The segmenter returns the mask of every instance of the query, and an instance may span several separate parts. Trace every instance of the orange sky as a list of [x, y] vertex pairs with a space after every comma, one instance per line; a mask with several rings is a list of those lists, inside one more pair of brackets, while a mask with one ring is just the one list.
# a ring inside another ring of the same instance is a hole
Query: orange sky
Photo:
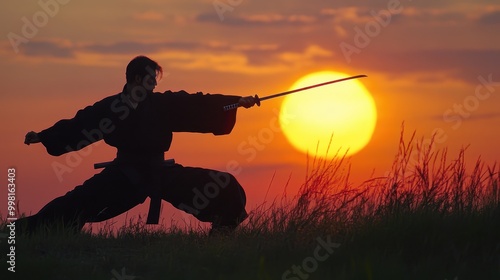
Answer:
[[[60, 119], [73, 117], [77, 109], [122, 90], [125, 65], [136, 55], [143, 54], [155, 59], [164, 67], [165, 75], [157, 87], [158, 91], [181, 90], [242, 95], [258, 94], [262, 96], [286, 90], [299, 78], [311, 72], [325, 70], [368, 75], [362, 82], [372, 94], [378, 109], [377, 126], [370, 145], [350, 159], [354, 185], [373, 176], [381, 176], [389, 170], [396, 151], [402, 122], [408, 132], [417, 131], [418, 137], [429, 138], [436, 129], [440, 132], [439, 148], [448, 147], [450, 157], [456, 156], [460, 147], [470, 145], [466, 157], [474, 162], [480, 155], [487, 164], [499, 160], [500, 82], [500, 40], [497, 35], [500, 27], [500, 5], [492, 1], [368, 1], [307, 1], [143, 1], [98, 1], [42, 0], [28, 2], [8, 1], [3, 4], [0, 18], [1, 26], [0, 65], [2, 70], [1, 117], [1, 168], [15, 167], [17, 171], [17, 195], [23, 212], [36, 212], [51, 199], [68, 191], [94, 174], [92, 163], [112, 159], [115, 151], [103, 143], [96, 145], [59, 180], [52, 167], [54, 162], [65, 163], [68, 157], [50, 157], [42, 145], [26, 146], [22, 143], [25, 133], [31, 130], [39, 131], [50, 126]], [[274, 174], [271, 194], [281, 194], [287, 180], [291, 178], [289, 191], [293, 193], [305, 177], [306, 156], [293, 149], [280, 132], [275, 132], [271, 141], [255, 147], [249, 141], [276, 120], [282, 98], [264, 102], [262, 107], [238, 112], [238, 121], [232, 135], [217, 137], [210, 135], [177, 134], [168, 155], [183, 164], [225, 170], [228, 164], [238, 164], [235, 174], [247, 191], [249, 210], [261, 202]], [[5, 213], [7, 199], [0, 199], [0, 213]], [[7, 197], [5, 188], [1, 188], [0, 197]]]

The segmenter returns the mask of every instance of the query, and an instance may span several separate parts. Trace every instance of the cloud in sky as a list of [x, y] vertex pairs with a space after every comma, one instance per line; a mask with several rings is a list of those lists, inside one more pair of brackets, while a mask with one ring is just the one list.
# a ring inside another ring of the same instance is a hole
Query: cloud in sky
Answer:
[[379, 55], [362, 55], [358, 60], [358, 65], [363, 68], [389, 73], [393, 75], [405, 75], [417, 73], [447, 73], [450, 77], [467, 82], [476, 83], [478, 75], [485, 75], [497, 72], [500, 61], [500, 50], [496, 49], [482, 50], [477, 50], [469, 49], [467, 50], [424, 50], [381, 53], [376, 53]]
[[96, 43], [88, 44], [82, 47], [82, 51], [86, 51], [96, 53], [104, 54], [108, 53], [121, 54], [148, 53], [152, 53], [164, 50], [184, 50], [189, 51], [199, 49], [204, 45], [199, 42], [175, 41], [152, 42], [148, 43], [141, 41], [120, 41], [116, 42], [107, 44]]
[[[50, 40], [40, 41], [34, 40], [21, 48], [22, 55], [27, 58], [53, 57], [67, 60], [76, 64], [93, 65], [92, 61], [101, 66], [105, 65], [104, 61], [110, 61], [110, 65], [115, 66], [115, 63], [111, 63], [110, 56], [119, 56], [129, 58], [136, 55], [145, 54], [164, 59], [169, 63], [170, 67], [182, 69], [203, 69], [219, 72], [258, 73], [262, 74], [279, 72], [292, 68], [299, 68], [316, 64], [324, 64], [325, 60], [336, 61], [341, 64], [344, 60], [340, 52], [320, 45], [312, 44], [290, 50], [286, 45], [274, 44], [232, 44], [220, 41], [209, 42], [189, 41], [165, 41], [148, 43], [141, 41], [124, 41], [107, 44], [99, 43], [78, 44], [63, 40]], [[472, 81], [480, 74], [494, 73], [498, 69], [500, 54], [500, 50], [494, 49], [481, 50], [467, 49], [440, 49], [438, 50], [412, 50], [392, 51], [392, 50], [372, 52], [368, 50], [360, 53], [356, 60], [355, 67], [396, 75], [404, 75], [427, 72], [446, 73], [459, 80]]]
[[133, 14], [132, 15], [132, 19], [140, 21], [163, 22], [166, 18], [165, 15], [162, 13], [155, 11], [148, 11], [146, 12], [140, 12]]
[[[374, 20], [373, 14], [387, 9], [388, 1], [342, 1], [326, 4], [322, 1], [313, 0], [304, 4], [297, 2], [281, 1], [271, 4], [242, 3], [226, 14], [225, 20], [221, 21], [211, 2], [190, 4], [179, 1], [169, 4], [176, 9], [161, 9], [162, 3], [148, 0], [140, 9], [129, 11], [130, 6], [124, 7], [126, 12], [112, 12], [97, 20], [106, 19], [105, 23], [85, 20], [86, 26], [79, 26], [74, 30], [87, 30], [84, 36], [80, 32], [64, 33], [82, 23], [81, 14], [75, 14], [75, 19], [67, 22], [71, 29], [62, 23], [64, 18], [70, 18], [82, 4], [67, 5], [61, 12], [61, 18], [56, 17], [34, 38], [20, 47], [22, 59], [56, 58], [77, 64], [104, 66], [115, 57], [128, 57], [141, 54], [163, 57], [171, 62], [171, 66], [186, 69], [202, 69], [215, 72], [226, 71], [241, 73], [269, 73], [315, 65], [319, 68], [336, 67], [363, 68], [386, 73], [403, 74], [426, 71], [447, 72], [460, 79], [469, 79], [479, 73], [495, 71], [497, 50], [500, 46], [500, 41], [491, 37], [484, 26], [494, 26], [499, 20], [500, 5], [487, 5], [462, 1], [445, 1], [433, 5], [417, 2], [401, 2], [403, 8], [400, 14], [391, 16], [391, 23], [381, 31], [351, 64], [347, 63], [340, 50], [339, 43], [343, 41], [352, 43], [355, 34], [354, 27], [364, 28], [366, 23]], [[468, 40], [460, 30], [468, 27]], [[8, 55], [11, 51], [7, 45], [1, 52]], [[487, 40], [491, 41], [489, 45], [482, 44]], [[182, 23], [178, 23], [178, 18], [183, 18]], [[112, 30], [121, 30], [118, 34]]]
[[318, 22], [318, 18], [314, 15], [298, 14], [292, 14], [288, 15], [284, 14], [270, 13], [253, 14], [229, 16], [223, 20], [215, 13], [211, 12], [199, 13], [195, 18], [195, 21], [202, 23], [212, 23], [235, 27], [242, 26], [260, 26], [264, 27], [277, 26], [294, 26], [308, 24], [312, 24]]
[[67, 62], [72, 62], [76, 64], [105, 66], [105, 61], [109, 61], [111, 67], [116, 65], [110, 57], [124, 56], [128, 58], [140, 54], [150, 55], [157, 59], [167, 59], [170, 68], [189, 69], [193, 70], [202, 69], [223, 72], [250, 73], [259, 73], [263, 74], [283, 71], [292, 67], [298, 67], [311, 64], [324, 58], [332, 56], [331, 52], [316, 45], [311, 45], [302, 50], [292, 51], [274, 44], [239, 44], [233, 45], [221, 42], [210, 42], [168, 41], [147, 43], [136, 41], [126, 41], [107, 44], [96, 43], [90, 44], [73, 44], [60, 40], [48, 40], [44, 41], [34, 41], [27, 44], [21, 49], [21, 55], [28, 59], [32, 59], [55, 57], [67, 59]]
[[496, 10], [498, 11], [495, 11], [483, 14], [478, 20], [479, 23], [484, 24], [500, 24], [500, 10]]
[[34, 41], [27, 44], [22, 48], [20, 49], [23, 55], [30, 57], [42, 56], [46, 57], [65, 58], [74, 58], [74, 48], [70, 42], [65, 41], [61, 40], [55, 41]]
[[[271, 11], [264, 13], [231, 13], [222, 21], [217, 14], [211, 11], [200, 13], [194, 17], [195, 22], [216, 24], [234, 28], [245, 27], [268, 27], [285, 26], [293, 28], [300, 26], [329, 23], [338, 24], [356, 24], [365, 23], [373, 20], [373, 14], [386, 13], [389, 9], [386, 7], [376, 7], [364, 5], [354, 6], [332, 7], [332, 5], [326, 7], [322, 7], [312, 11], [296, 12], [290, 13], [285, 10], [278, 13]], [[392, 14], [392, 19], [404, 19], [409, 22], [413, 23], [418, 22], [425, 25], [453, 23], [461, 23], [478, 21], [482, 23], [498, 23], [500, 16], [500, 5], [496, 6], [487, 6], [470, 8], [465, 6], [449, 7], [451, 6], [439, 7], [420, 7], [417, 5], [407, 5], [399, 4], [398, 8], [401, 12]]]

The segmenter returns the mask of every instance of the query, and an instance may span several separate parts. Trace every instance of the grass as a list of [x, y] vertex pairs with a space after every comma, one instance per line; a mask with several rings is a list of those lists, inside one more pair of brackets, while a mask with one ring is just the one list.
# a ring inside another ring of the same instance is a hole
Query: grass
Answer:
[[[467, 166], [464, 148], [450, 161], [446, 150], [436, 150], [433, 145], [424, 146], [415, 140], [415, 132], [406, 142], [402, 133], [398, 151], [391, 171], [384, 177], [369, 179], [359, 186], [352, 186], [349, 177], [349, 164], [343, 156], [332, 160], [311, 159], [307, 178], [296, 196], [289, 199], [286, 195], [253, 209], [248, 220], [231, 236], [208, 237], [206, 231], [195, 228], [149, 228], [141, 221], [132, 221], [115, 233], [105, 229], [93, 234], [86, 232], [78, 235], [64, 234], [41, 234], [27, 238], [17, 237], [16, 244], [16, 274], [9, 273], [7, 279], [202, 279], [414, 279], [500, 279], [500, 174], [498, 165], [486, 166], [479, 158], [473, 166]], [[6, 273], [6, 254], [2, 253], [0, 260], [4, 266], [1, 273]], [[9, 252], [5, 241], [0, 244], [2, 252]], [[324, 244], [335, 244], [326, 250]]]

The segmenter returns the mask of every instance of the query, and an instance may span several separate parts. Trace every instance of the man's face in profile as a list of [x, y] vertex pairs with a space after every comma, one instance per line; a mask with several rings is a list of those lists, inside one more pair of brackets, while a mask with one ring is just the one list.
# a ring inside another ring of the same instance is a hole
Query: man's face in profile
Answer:
[[156, 86], [157, 84], [157, 76], [156, 74], [150, 75], [152, 74], [149, 74], [145, 76], [142, 82], [142, 86], [149, 92], [152, 92]]

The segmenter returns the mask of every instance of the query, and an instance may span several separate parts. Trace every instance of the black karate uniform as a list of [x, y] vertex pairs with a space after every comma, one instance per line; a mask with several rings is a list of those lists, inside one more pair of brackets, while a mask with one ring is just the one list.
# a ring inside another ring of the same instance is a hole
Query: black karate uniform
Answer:
[[212, 95], [208, 94], [167, 91], [163, 93], [148, 92], [135, 109], [123, 100], [124, 92], [106, 98], [77, 112], [74, 118], [62, 120], [38, 134], [41, 142], [46, 148], [49, 154], [56, 156], [81, 149], [99, 140], [104, 140], [107, 144], [117, 148], [117, 158], [100, 173], [95, 175], [66, 194], [51, 201], [36, 214], [19, 221], [29, 231], [35, 231], [39, 226], [46, 225], [52, 226], [60, 223], [80, 230], [86, 222], [102, 221], [118, 215], [145, 201], [148, 196], [154, 199], [164, 199], [176, 207], [193, 215], [201, 221], [210, 222], [214, 228], [223, 227], [234, 228], [248, 216], [245, 210], [246, 199], [244, 191], [235, 178], [229, 173], [199, 168], [185, 167], [178, 164], [165, 164], [163, 158], [164, 152], [168, 150], [171, 144], [173, 132], [188, 132], [211, 133], [215, 135], [230, 134], [236, 120], [236, 110], [224, 111], [223, 106], [239, 102], [239, 96]]

